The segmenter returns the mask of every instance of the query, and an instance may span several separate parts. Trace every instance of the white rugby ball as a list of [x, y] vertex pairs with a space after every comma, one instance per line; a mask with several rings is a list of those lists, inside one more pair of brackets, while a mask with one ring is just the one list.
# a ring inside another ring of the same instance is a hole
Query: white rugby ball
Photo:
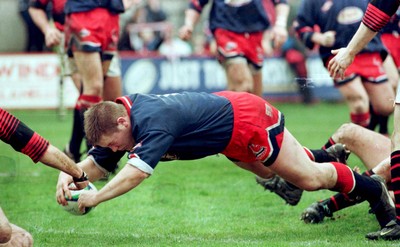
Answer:
[[[85, 212], [80, 211], [78, 207], [78, 200], [80, 195], [83, 191], [87, 191], [92, 190], [97, 191], [97, 188], [91, 183], [89, 183], [88, 186], [81, 190], [70, 190], [72, 197], [70, 198], [65, 197], [69, 205], [63, 206], [62, 204], [62, 208], [66, 211], [74, 215], [84, 215], [90, 212], [95, 207], [86, 207], [84, 211]], [[74, 188], [75, 186], [73, 183], [69, 185], [70, 188]]]

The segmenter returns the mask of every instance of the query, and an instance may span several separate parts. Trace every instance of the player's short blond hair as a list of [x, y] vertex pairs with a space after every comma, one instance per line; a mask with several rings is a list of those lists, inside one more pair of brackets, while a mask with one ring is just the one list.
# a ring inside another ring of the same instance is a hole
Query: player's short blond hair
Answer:
[[109, 134], [117, 131], [117, 120], [119, 117], [123, 117], [127, 115], [127, 113], [124, 106], [111, 101], [104, 101], [94, 105], [87, 110], [84, 115], [84, 128], [87, 140], [93, 145], [97, 145], [103, 135]]

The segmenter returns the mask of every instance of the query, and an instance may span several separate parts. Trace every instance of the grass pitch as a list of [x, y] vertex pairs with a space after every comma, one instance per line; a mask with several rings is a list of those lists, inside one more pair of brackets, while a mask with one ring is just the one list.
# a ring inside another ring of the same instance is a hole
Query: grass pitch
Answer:
[[[101, 204], [86, 216], [73, 216], [62, 210], [55, 200], [55, 189], [58, 172], [41, 164], [33, 164], [30, 159], [14, 151], [7, 145], [0, 142], [0, 204], [10, 221], [32, 232], [36, 246], [242, 246], [398, 246], [400, 242], [368, 241], [363, 237], [368, 232], [377, 230], [379, 226], [373, 215], [368, 214], [368, 205], [365, 203], [337, 212], [334, 220], [327, 219], [320, 225], [307, 225], [299, 220], [301, 212], [313, 202], [334, 194], [329, 191], [305, 192], [298, 206], [285, 205], [282, 199], [258, 186], [252, 174], [234, 166], [222, 155], [210, 157], [194, 161], [176, 161], [159, 164], [153, 176], [132, 191], [118, 198]], [[298, 104], [274, 104], [285, 114], [287, 127], [302, 144], [310, 148], [320, 148], [338, 127], [349, 120], [347, 107], [343, 104], [322, 103], [311, 106], [305, 106]], [[47, 139], [62, 150], [70, 135], [73, 112], [68, 112], [67, 118], [63, 121], [58, 120], [55, 111], [10, 111]], [[361, 162], [352, 154], [349, 161], [351, 166], [357, 165], [363, 167]], [[106, 182], [96, 182], [95, 184], [99, 190]]]

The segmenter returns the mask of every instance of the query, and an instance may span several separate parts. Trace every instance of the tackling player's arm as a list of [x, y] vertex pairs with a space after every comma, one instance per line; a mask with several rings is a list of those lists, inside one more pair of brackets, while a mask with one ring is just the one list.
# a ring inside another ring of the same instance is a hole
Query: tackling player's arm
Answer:
[[63, 153], [58, 149], [52, 145], [47, 140], [31, 129], [17, 118], [0, 107], [0, 140], [1, 140], [10, 145], [17, 151], [29, 156], [34, 163], [41, 162], [50, 167], [55, 168], [69, 174], [74, 177], [78, 188], [86, 187], [88, 182], [85, 179], [85, 175], [80, 167], [78, 166]]

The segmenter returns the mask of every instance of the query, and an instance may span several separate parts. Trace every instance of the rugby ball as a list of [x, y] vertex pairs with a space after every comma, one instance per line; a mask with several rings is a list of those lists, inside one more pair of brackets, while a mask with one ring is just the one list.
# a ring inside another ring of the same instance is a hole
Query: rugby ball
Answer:
[[[88, 186], [81, 190], [70, 190], [72, 197], [70, 198], [65, 197], [69, 205], [63, 206], [62, 204], [62, 208], [69, 213], [75, 215], [84, 215], [90, 212], [95, 207], [86, 207], [84, 211], [85, 212], [80, 211], [78, 207], [78, 200], [80, 195], [83, 191], [87, 191], [92, 190], [97, 191], [97, 188], [91, 183], [89, 183]], [[76, 186], [73, 183], [68, 186], [72, 189]]]

